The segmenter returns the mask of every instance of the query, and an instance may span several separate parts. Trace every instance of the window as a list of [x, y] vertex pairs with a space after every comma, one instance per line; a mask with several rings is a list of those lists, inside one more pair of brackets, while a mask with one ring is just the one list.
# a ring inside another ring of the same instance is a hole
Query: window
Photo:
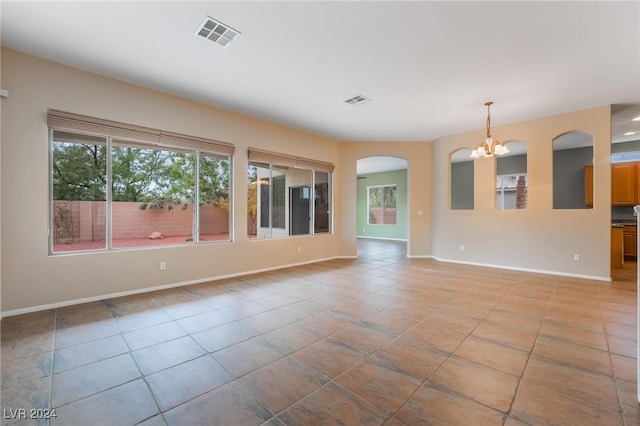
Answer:
[[[273, 228], [285, 229], [285, 223], [286, 195], [285, 191], [286, 180], [286, 176], [276, 169], [275, 170], [276, 177], [260, 179], [262, 183], [260, 193], [260, 227], [267, 229], [270, 225], [269, 219]], [[274, 184], [271, 185], [271, 180]]]
[[107, 140], [104, 138], [53, 131], [51, 176], [53, 197], [52, 202], [53, 212], [51, 237], [54, 251], [63, 251], [101, 249], [106, 249], [107, 151]]
[[527, 209], [528, 199], [528, 187], [527, 170], [528, 164], [527, 143], [520, 141], [511, 141], [504, 143], [509, 151], [508, 153], [496, 158], [496, 210]]
[[198, 219], [198, 236], [199, 242], [210, 241], [230, 241], [230, 179], [231, 163], [229, 157], [210, 154], [200, 154], [198, 158], [198, 190], [199, 194], [197, 215]]
[[248, 208], [247, 233], [249, 238], [269, 238], [274, 236], [274, 229], [276, 235], [287, 235], [285, 211], [286, 205], [286, 169], [262, 163], [250, 163], [248, 169], [249, 186], [248, 191]]
[[[110, 133], [122, 135], [116, 123], [74, 115], [80, 122], [61, 123], [55, 111], [50, 117], [51, 161], [51, 253], [178, 244], [189, 244], [213, 241], [230, 241], [230, 180], [231, 156], [222, 154], [232, 152], [232, 148], [222, 143], [215, 144], [178, 135], [158, 133], [156, 143], [149, 143], [149, 133], [142, 135], [141, 140], [110, 136]], [[105, 136], [97, 136], [75, 131], [55, 130], [55, 127], [70, 127], [96, 131], [86, 126], [87, 122], [95, 127], [97, 123], [108, 124], [98, 130]], [[126, 136], [137, 135], [129, 125]]]
[[396, 185], [386, 185], [382, 186], [375, 186], [367, 187], [368, 199], [368, 224], [396, 224], [396, 215], [397, 189]]
[[247, 214], [247, 233], [249, 238], [269, 238], [296, 235], [305, 235], [331, 232], [330, 214], [331, 210], [331, 172], [334, 166], [327, 163], [254, 149], [249, 150]]
[[330, 199], [329, 173], [316, 171], [314, 174], [315, 189], [314, 204], [314, 233], [329, 233], [330, 217], [330, 212], [331, 208]]
[[527, 209], [527, 179], [526, 174], [519, 174], [517, 175], [499, 175], [496, 179], [496, 189], [497, 193], [496, 202], [496, 209], [500, 210], [517, 209]]

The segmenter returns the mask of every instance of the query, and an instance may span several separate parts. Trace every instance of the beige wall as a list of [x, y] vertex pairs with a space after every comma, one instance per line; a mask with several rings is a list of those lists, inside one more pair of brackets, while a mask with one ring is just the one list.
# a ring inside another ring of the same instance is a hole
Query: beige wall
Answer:
[[[1, 211], [2, 270], [0, 274], [2, 313], [9, 314], [144, 289], [193, 282], [337, 257], [357, 256], [356, 220], [357, 160], [371, 156], [396, 156], [408, 160], [408, 257], [435, 257], [439, 259], [608, 279], [609, 274], [610, 170], [610, 110], [609, 106], [493, 128], [495, 136], [503, 141], [517, 139], [529, 144], [529, 209], [525, 211], [494, 211], [494, 160], [476, 160], [475, 211], [449, 211], [449, 154], [462, 146], [472, 148], [484, 137], [482, 130], [442, 138], [434, 142], [337, 142], [74, 69], [3, 48], [1, 65], [2, 87], [11, 90], [11, 98], [2, 100]], [[50, 108], [235, 143], [236, 149], [233, 166], [233, 184], [236, 192], [233, 213], [235, 241], [231, 243], [52, 256], [48, 256], [48, 152], [46, 114]], [[333, 234], [264, 240], [248, 240], [246, 229], [247, 148], [251, 146], [335, 163]], [[552, 211], [551, 139], [569, 130], [582, 130], [595, 135], [595, 209]], [[167, 271], [159, 271], [159, 261], [167, 262]], [[574, 252], [581, 255], [582, 262], [572, 262]]]
[[[611, 111], [609, 106], [596, 108], [492, 128], [493, 137], [503, 141], [520, 140], [528, 145], [528, 210], [495, 211], [495, 159], [475, 159], [475, 209], [471, 211], [451, 211], [449, 202], [450, 174], [449, 154], [460, 148], [474, 148], [484, 137], [483, 131], [470, 132], [442, 138], [436, 141], [434, 159], [435, 179], [434, 254], [438, 259], [550, 272], [558, 274], [582, 276], [606, 280], [610, 278], [610, 221], [611, 215], [610, 190]], [[594, 208], [582, 210], [552, 210], [552, 139], [564, 133], [575, 130], [586, 132], [594, 136]], [[573, 262], [573, 254], [580, 254], [581, 262]], [[465, 250], [460, 252], [459, 246], [464, 244]]]
[[[2, 248], [2, 309], [3, 313], [119, 293], [138, 291], [145, 288], [189, 282], [335, 257], [339, 254], [337, 235], [321, 235], [269, 240], [248, 241], [246, 227], [246, 216], [247, 154], [249, 145], [338, 164], [339, 143], [279, 126], [49, 62], [11, 50], [2, 49], [2, 87], [10, 90], [11, 98], [2, 100]], [[236, 201], [233, 208], [235, 242], [169, 248], [48, 256], [48, 144], [46, 117], [48, 107], [55, 109], [233, 143], [237, 147], [232, 170]], [[166, 261], [167, 271], [159, 271], [159, 261]], [[335, 200], [335, 212], [341, 211], [340, 200]]]

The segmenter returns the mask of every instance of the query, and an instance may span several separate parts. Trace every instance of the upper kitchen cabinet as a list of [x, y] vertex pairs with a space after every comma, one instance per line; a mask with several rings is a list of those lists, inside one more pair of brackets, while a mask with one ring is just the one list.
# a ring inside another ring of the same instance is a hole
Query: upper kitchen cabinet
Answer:
[[638, 200], [638, 180], [637, 163], [619, 163], [615, 164], [612, 164], [612, 205], [616, 206], [635, 205]]

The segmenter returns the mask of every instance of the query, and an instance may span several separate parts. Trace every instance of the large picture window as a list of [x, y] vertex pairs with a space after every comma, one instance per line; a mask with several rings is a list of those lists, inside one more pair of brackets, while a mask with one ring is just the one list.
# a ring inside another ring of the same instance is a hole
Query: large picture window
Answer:
[[373, 186], [367, 187], [368, 199], [368, 224], [396, 224], [397, 185], [384, 185], [382, 186]]
[[[118, 135], [118, 130], [113, 124], [99, 129], [106, 136], [98, 136], [72, 131], [51, 129], [50, 133], [51, 145], [51, 253], [143, 247], [150, 246], [202, 243], [212, 241], [230, 241], [230, 182], [231, 156], [217, 153], [214, 145], [209, 153], [204, 150], [209, 147], [205, 142], [185, 139], [183, 144], [180, 135], [165, 136], [163, 145], [160, 133], [155, 143], [145, 140], [138, 141], [108, 135], [110, 129]], [[77, 122], [69, 127], [80, 127]]]
[[249, 151], [247, 214], [247, 233], [249, 238], [269, 238], [296, 235], [327, 233], [331, 232], [330, 214], [331, 210], [331, 173], [333, 166], [327, 163], [258, 150], [253, 149]]

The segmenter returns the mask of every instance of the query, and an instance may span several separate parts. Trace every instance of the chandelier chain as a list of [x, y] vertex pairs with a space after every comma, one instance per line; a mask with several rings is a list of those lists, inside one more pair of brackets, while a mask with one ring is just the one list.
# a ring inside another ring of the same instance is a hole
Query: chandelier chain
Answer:
[[509, 152], [505, 145], [498, 141], [494, 141], [491, 134], [490, 106], [494, 103], [490, 101], [484, 104], [487, 108], [486, 131], [486, 139], [478, 146], [473, 150], [470, 156], [472, 158], [490, 158], [496, 155], [500, 156]]
[[486, 136], [487, 138], [491, 138], [491, 130], [490, 111], [490, 106], [491, 106], [493, 102], [486, 102], [485, 104], [487, 107], [487, 112], [486, 131]]

